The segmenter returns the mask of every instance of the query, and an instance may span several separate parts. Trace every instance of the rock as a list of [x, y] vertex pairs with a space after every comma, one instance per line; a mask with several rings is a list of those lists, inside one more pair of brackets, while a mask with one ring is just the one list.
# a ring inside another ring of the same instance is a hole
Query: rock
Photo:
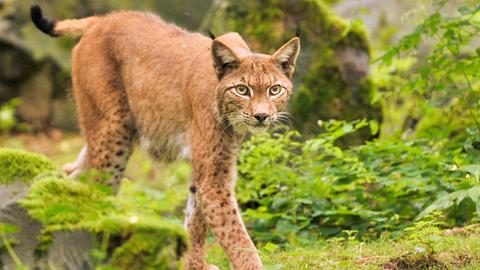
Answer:
[[[0, 213], [0, 223], [16, 226], [18, 230], [6, 236], [14, 252], [25, 267], [41, 270], [54, 269], [96, 269], [96, 267], [116, 267], [120, 269], [178, 269], [180, 258], [186, 250], [188, 241], [186, 233], [181, 226], [165, 221], [160, 217], [121, 203], [121, 199], [110, 194], [108, 190], [97, 185], [93, 182], [85, 183], [66, 178], [57, 172], [55, 167], [45, 156], [14, 150], [0, 149]], [[4, 270], [19, 269], [7, 248], [0, 248], [0, 265]], [[98, 252], [102, 250], [101, 256], [96, 256], [96, 264], [92, 255], [94, 248]], [[4, 246], [5, 242], [0, 242], [0, 247]], [[95, 243], [105, 243], [100, 245]]]
[[335, 50], [335, 58], [338, 64], [342, 79], [345, 81], [348, 86], [354, 89], [361, 84], [362, 80], [368, 76], [369, 72], [369, 62], [370, 58], [367, 51], [358, 48], [350, 47], [343, 47]]
[[27, 77], [35, 70], [36, 64], [28, 53], [23, 49], [4, 42], [0, 42], [0, 80], [4, 82], [11, 83], [15, 83], [21, 81]]
[[[66, 232], [58, 231], [53, 234], [53, 242], [46, 256], [38, 256], [39, 238], [44, 227], [40, 222], [31, 218], [28, 214], [27, 210], [20, 206], [21, 202], [29, 192], [30, 186], [35, 178], [56, 172], [55, 166], [46, 158], [40, 155], [14, 150], [0, 149], [0, 171], [1, 175], [0, 184], [0, 222], [16, 227], [18, 232], [8, 235], [7, 239], [14, 239], [12, 244], [14, 252], [19, 258], [22, 264], [31, 267], [35, 266], [37, 270], [50, 269], [52, 265], [56, 265], [59, 269], [91, 269], [84, 266], [91, 266], [90, 251], [93, 246], [88, 232]], [[18, 266], [7, 251], [0, 249], [0, 264], [4, 270], [17, 270]], [[4, 246], [3, 240], [0, 238], [0, 246]]]
[[[38, 243], [37, 238], [41, 231], [41, 224], [31, 219], [28, 215], [25, 209], [20, 207], [17, 202], [23, 198], [28, 190], [28, 185], [20, 182], [13, 182], [15, 183], [4, 185], [0, 185], [0, 222], [3, 223], [15, 226], [17, 228], [18, 232], [8, 235], [7, 239], [15, 239], [13, 244], [15, 253], [20, 256], [22, 263], [26, 265], [34, 265], [34, 250]], [[14, 270], [18, 269], [12, 257], [4, 249], [0, 249], [0, 268], [6, 270]], [[0, 247], [5, 245], [4, 240], [0, 238]]]
[[[413, 25], [408, 25], [405, 20], [402, 20], [404, 14], [411, 9], [415, 7], [414, 1], [384, 0], [380, 1], [376, 0], [357, 0], [355, 1], [339, 1], [333, 8], [337, 14], [345, 18], [354, 19], [361, 19], [365, 24], [373, 41], [382, 43], [385, 42], [391, 42], [399, 39], [399, 38], [413, 29]], [[380, 40], [385, 38], [389, 40]]]
[[[93, 266], [90, 254], [93, 247], [89, 233], [85, 231], [81, 232], [56, 232], [52, 235], [54, 239], [48, 253], [44, 256], [39, 255], [37, 249], [39, 245], [38, 237], [41, 235], [43, 226], [40, 222], [34, 220], [28, 215], [27, 211], [19, 206], [18, 201], [24, 198], [18, 195], [17, 198], [9, 203], [0, 205], [0, 222], [15, 226], [19, 231], [8, 236], [9, 239], [15, 239], [13, 244], [15, 255], [16, 253], [23, 265], [34, 267], [38, 270], [48, 270], [55, 266], [55, 269], [93, 269]], [[0, 252], [0, 264], [3, 270], [17, 270], [18, 266], [8, 252]], [[4, 186], [0, 186], [0, 193], [7, 194], [17, 193], [23, 195], [28, 191], [28, 187], [24, 185], [19, 186], [14, 184], [8, 187]], [[0, 246], [4, 245], [1, 239], [0, 241]]]
[[[58, 102], [69, 103], [66, 92], [68, 81], [61, 77], [62, 72], [59, 64], [52, 60], [51, 58], [35, 59], [32, 52], [25, 45], [11, 20], [0, 17], [0, 105], [5, 103], [14, 98], [20, 98], [20, 105], [17, 112], [20, 121], [26, 123], [36, 131], [47, 131], [51, 126], [53, 119], [63, 119], [55, 122], [59, 124], [58, 128], [72, 131], [77, 129], [77, 120], [73, 117], [61, 117], [72, 115], [73, 101], [70, 107], [62, 106], [53, 111], [53, 102]], [[66, 111], [62, 111], [58, 109], [66, 109]]]
[[28, 123], [38, 130], [47, 130], [50, 119], [51, 119], [52, 95], [54, 88], [52, 77], [52, 68], [50, 63], [45, 63], [38, 71], [31, 75], [31, 77], [24, 81], [18, 84], [18, 88], [20, 101], [20, 105], [18, 107], [18, 113], [20, 117], [20, 120]]

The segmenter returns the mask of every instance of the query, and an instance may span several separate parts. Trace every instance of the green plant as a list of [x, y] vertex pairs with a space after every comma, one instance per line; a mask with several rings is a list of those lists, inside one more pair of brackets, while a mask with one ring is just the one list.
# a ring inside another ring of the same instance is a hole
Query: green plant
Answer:
[[[417, 216], [426, 209], [434, 210], [430, 203], [448, 194], [460, 190], [469, 190], [477, 184], [476, 180], [463, 168], [477, 158], [462, 152], [462, 148], [454, 149], [446, 140], [434, 141], [427, 139], [418, 139], [405, 141], [397, 138], [368, 142], [364, 145], [343, 149], [335, 145], [338, 139], [361, 128], [369, 127], [375, 133], [378, 128], [377, 123], [364, 121], [346, 122], [333, 120], [322, 124], [324, 132], [311, 139], [302, 142], [300, 135], [293, 131], [282, 134], [265, 135], [256, 136], [245, 144], [240, 154], [238, 197], [248, 220], [252, 223], [253, 235], [256, 240], [294, 243], [307, 239], [345, 235], [348, 230], [355, 231], [357, 238], [366, 238], [377, 237], [387, 232], [394, 237], [403, 234], [402, 229], [412, 224]], [[441, 208], [447, 212], [447, 226], [467, 224], [475, 217], [475, 207], [463, 208], [464, 205], [450, 204], [448, 208]], [[474, 200], [478, 207], [478, 200]]]
[[[475, 1], [459, 1], [455, 2], [442, 0], [434, 2], [435, 10], [409, 34], [402, 37], [398, 43], [388, 48], [384, 54], [376, 61], [382, 65], [379, 70], [389, 70], [390, 74], [383, 77], [394, 83], [385, 87], [388, 91], [378, 91], [376, 100], [393, 95], [401, 96], [403, 101], [412, 104], [407, 112], [407, 118], [416, 124], [410, 125], [404, 118], [403, 128], [413, 128], [419, 136], [459, 138], [464, 141], [468, 135], [466, 131], [470, 128], [470, 140], [479, 141], [478, 133], [480, 129], [480, 105], [479, 101], [480, 87], [480, 50], [478, 46], [480, 30], [480, 5]], [[401, 68], [397, 68], [400, 59], [410, 59], [410, 64]], [[456, 12], [447, 12], [456, 9]]]
[[428, 254], [432, 254], [436, 253], [437, 248], [437, 244], [440, 238], [441, 230], [441, 226], [444, 225], [442, 222], [437, 221], [438, 217], [432, 215], [427, 217], [423, 220], [418, 221], [414, 223], [410, 226], [402, 230], [405, 234], [405, 238], [411, 243], [415, 245], [415, 252], [420, 253], [424, 252]]
[[467, 203], [470, 200], [475, 208], [477, 215], [480, 215], [480, 185], [476, 185], [466, 189], [461, 189], [444, 195], [439, 198], [421, 212], [415, 219], [421, 219], [435, 211], [439, 211], [444, 210], [450, 208], [454, 206], [459, 206], [462, 204], [463, 207], [468, 207]]
[[0, 250], [4, 248], [6, 249], [8, 253], [11, 257], [14, 262], [17, 269], [22, 270], [27, 270], [27, 269], [21, 261], [12, 247], [12, 244], [16, 243], [15, 242], [15, 240], [11, 238], [8, 237], [8, 235], [17, 232], [17, 228], [14, 226], [9, 224], [1, 223], [0, 224], [0, 239], [1, 241]]
[[20, 102], [18, 98], [15, 98], [2, 105], [0, 108], [0, 131], [5, 134], [6, 133], [10, 132], [15, 126], [17, 124], [17, 120], [15, 116], [15, 111]]

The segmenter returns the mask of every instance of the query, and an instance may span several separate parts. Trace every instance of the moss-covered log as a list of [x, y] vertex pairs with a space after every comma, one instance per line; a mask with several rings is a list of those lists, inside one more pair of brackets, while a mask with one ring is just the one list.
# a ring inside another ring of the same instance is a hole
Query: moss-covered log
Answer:
[[19, 265], [14, 261], [8, 248], [1, 248], [10, 244], [22, 263], [27, 266], [37, 269], [49, 269], [53, 266], [57, 269], [93, 269], [97, 267], [121, 269], [178, 269], [180, 258], [187, 248], [187, 236], [182, 227], [166, 221], [145, 209], [126, 204], [122, 198], [113, 196], [107, 188], [80, 181], [71, 180], [58, 173], [54, 165], [45, 156], [14, 150], [0, 149], [0, 171], [1, 175], [0, 190], [0, 222], [12, 225], [18, 228], [18, 232], [7, 235], [7, 243], [0, 239], [0, 269], [18, 269]]
[[[294, 36], [297, 28], [301, 29], [302, 49], [294, 81], [296, 92], [291, 103], [290, 111], [293, 115], [296, 128], [308, 133], [314, 132], [319, 128], [316, 124], [317, 120], [339, 119], [352, 120], [362, 118], [381, 120], [381, 108], [370, 105], [370, 96], [374, 87], [368, 77], [369, 67], [369, 45], [363, 25], [356, 23], [348, 23], [331, 12], [329, 6], [322, 1], [310, 0], [291, 1], [287, 0], [245, 1], [228, 1], [215, 1], [210, 13], [202, 25], [203, 30], [211, 29], [216, 35], [230, 31], [240, 32], [255, 50], [271, 53], [284, 42]], [[350, 143], [357, 143], [371, 136], [367, 130], [356, 138], [349, 138]]]

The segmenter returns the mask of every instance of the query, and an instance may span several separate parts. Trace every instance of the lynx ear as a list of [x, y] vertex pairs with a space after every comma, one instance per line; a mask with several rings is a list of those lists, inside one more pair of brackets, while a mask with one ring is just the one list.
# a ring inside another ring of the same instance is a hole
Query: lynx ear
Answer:
[[239, 66], [240, 62], [237, 56], [233, 52], [233, 51], [224, 44], [218, 40], [214, 40], [212, 44], [212, 54], [214, 65], [215, 71], [217, 75], [218, 79], [220, 79], [230, 72], [235, 69]]
[[295, 37], [290, 40], [274, 53], [272, 57], [274, 61], [277, 66], [287, 77], [291, 78], [293, 74], [295, 68], [295, 64], [300, 51], [300, 41], [299, 37]]

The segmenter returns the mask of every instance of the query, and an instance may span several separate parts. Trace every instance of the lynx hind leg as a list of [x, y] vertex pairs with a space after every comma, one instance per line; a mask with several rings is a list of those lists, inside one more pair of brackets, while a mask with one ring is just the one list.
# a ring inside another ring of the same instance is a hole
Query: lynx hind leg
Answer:
[[79, 174], [81, 173], [84, 168], [86, 160], [87, 154], [87, 146], [85, 145], [81, 150], [75, 162], [66, 164], [62, 167], [62, 171], [66, 173], [67, 175], [71, 177], [75, 177]]
[[108, 179], [106, 183], [114, 188], [115, 191], [118, 191], [129, 158], [132, 153], [132, 148], [133, 132], [127, 125], [120, 122], [116, 122], [104, 121], [102, 130], [101, 128], [94, 137], [88, 138], [87, 162], [87, 167], [90, 168], [96, 169], [108, 175]]
[[104, 104], [105, 110], [100, 113], [93, 114], [90, 108], [95, 106], [86, 102], [80, 103], [79, 110], [82, 115], [82, 129], [87, 141], [87, 152], [85, 164], [85, 169], [95, 169], [105, 174], [109, 178], [105, 179], [103, 176], [98, 179], [104, 184], [110, 185], [116, 194], [118, 190], [129, 158], [132, 152], [132, 146], [135, 134], [134, 122], [132, 114], [128, 106], [126, 95], [121, 88], [110, 86], [110, 88], [106, 89], [101, 93], [108, 93], [100, 97]]

